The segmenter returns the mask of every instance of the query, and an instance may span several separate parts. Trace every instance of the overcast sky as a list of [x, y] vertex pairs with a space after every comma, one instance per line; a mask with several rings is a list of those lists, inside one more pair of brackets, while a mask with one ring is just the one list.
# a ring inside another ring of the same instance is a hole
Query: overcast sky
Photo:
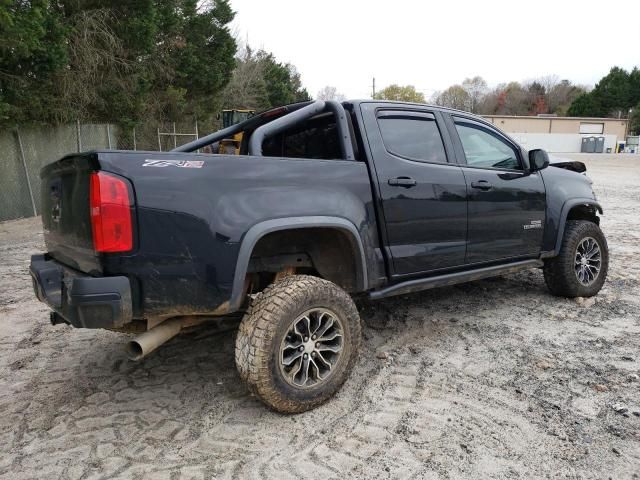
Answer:
[[325, 85], [335, 86], [349, 98], [370, 98], [372, 79], [375, 75], [378, 89], [393, 83], [413, 85], [429, 98], [434, 91], [441, 90], [470, 76], [481, 75], [491, 86], [513, 80], [520, 81], [551, 74], [583, 84], [593, 84], [616, 65], [629, 69], [640, 64], [640, 0], [536, 0], [532, 1], [452, 0], [423, 1], [395, 0], [230, 0], [237, 14], [233, 27], [243, 42], [247, 39], [252, 47], [265, 49], [274, 53], [279, 60], [294, 64], [301, 73], [304, 85], [313, 97]]

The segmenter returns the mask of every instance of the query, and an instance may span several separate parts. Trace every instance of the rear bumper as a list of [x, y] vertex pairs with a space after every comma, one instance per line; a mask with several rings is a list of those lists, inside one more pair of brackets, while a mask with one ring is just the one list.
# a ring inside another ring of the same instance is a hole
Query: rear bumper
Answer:
[[109, 277], [93, 277], [76, 272], [53, 260], [47, 259], [45, 255], [35, 255], [31, 257], [30, 272], [33, 282], [34, 291], [38, 299], [45, 303], [68, 323], [77, 328], [119, 328], [132, 321], [132, 300], [130, 283], [128, 278], [123, 276]]

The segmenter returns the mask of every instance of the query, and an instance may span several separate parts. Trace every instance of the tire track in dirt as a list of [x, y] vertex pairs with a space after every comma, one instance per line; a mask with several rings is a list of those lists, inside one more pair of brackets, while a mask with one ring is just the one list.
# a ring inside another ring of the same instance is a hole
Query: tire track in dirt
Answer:
[[[361, 358], [343, 389], [326, 405], [301, 415], [283, 416], [265, 409], [240, 383], [233, 360], [233, 333], [190, 332], [175, 339], [141, 363], [132, 364], [123, 357], [122, 346], [127, 337], [109, 332], [76, 330], [48, 325], [47, 309], [34, 300], [27, 268], [29, 255], [41, 249], [38, 219], [0, 224], [0, 446], [0, 479], [54, 478], [278, 478], [436, 478], [634, 478], [640, 464], [640, 412], [640, 317], [638, 243], [640, 197], [634, 194], [640, 181], [640, 170], [626, 158], [599, 157], [588, 165], [605, 212], [602, 223], [611, 247], [611, 273], [607, 284], [591, 306], [548, 296], [539, 270], [362, 305], [361, 312], [366, 327]], [[389, 358], [376, 358], [383, 351]]]

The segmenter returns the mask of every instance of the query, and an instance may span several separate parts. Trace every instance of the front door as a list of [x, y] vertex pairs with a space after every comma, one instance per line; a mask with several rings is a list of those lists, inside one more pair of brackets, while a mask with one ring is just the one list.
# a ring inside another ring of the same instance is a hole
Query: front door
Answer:
[[468, 189], [468, 242], [466, 256], [466, 264], [496, 261], [512, 258], [537, 256], [540, 252], [545, 221], [545, 187], [540, 173], [529, 173], [523, 161], [521, 149], [497, 130], [485, 124], [463, 117], [453, 116], [459, 150], [462, 154], [462, 168]]
[[405, 275], [464, 265], [467, 221], [466, 189], [465, 180], [461, 168], [455, 163], [453, 151], [446, 149], [441, 132], [446, 129], [439, 113], [431, 111], [427, 108], [366, 104], [362, 104], [368, 140], [372, 151], [386, 229], [386, 251], [392, 262], [394, 275]]

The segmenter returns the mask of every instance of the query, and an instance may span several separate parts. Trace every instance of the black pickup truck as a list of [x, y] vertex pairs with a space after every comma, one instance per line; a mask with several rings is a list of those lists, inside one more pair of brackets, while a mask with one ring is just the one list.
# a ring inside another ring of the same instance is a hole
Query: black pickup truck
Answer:
[[[551, 294], [569, 297], [596, 295], [604, 283], [608, 265], [607, 242], [598, 225], [601, 211], [582, 162], [551, 164], [544, 150], [526, 151], [487, 121], [464, 112], [427, 105], [366, 100], [345, 102], [317, 101], [276, 108], [166, 153], [135, 151], [96, 151], [69, 155], [42, 169], [42, 210], [47, 254], [32, 257], [30, 269], [37, 297], [52, 307], [51, 321], [81, 328], [100, 328], [141, 334], [128, 344], [130, 357], [138, 360], [186, 327], [233, 314], [244, 314], [237, 333], [236, 362], [241, 378], [268, 405], [282, 412], [300, 412], [321, 404], [341, 387], [354, 363], [361, 340], [360, 318], [352, 298], [359, 295], [375, 299], [540, 267]], [[217, 151], [226, 139], [242, 137], [236, 155], [198, 153], [204, 148]]]

